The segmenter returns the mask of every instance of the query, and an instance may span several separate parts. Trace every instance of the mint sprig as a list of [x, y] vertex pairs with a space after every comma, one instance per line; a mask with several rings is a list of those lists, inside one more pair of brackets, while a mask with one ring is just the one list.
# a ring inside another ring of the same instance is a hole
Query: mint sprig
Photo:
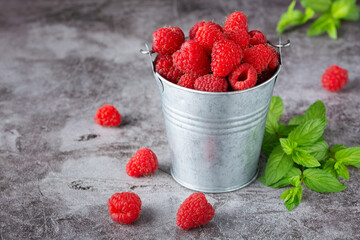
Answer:
[[326, 32], [327, 32], [330, 37], [337, 40], [337, 30], [340, 26], [340, 21], [343, 20], [351, 21], [355, 21], [359, 20], [360, 16], [359, 10], [356, 4], [356, 0], [300, 0], [300, 4], [305, 8], [305, 12], [298, 10], [294, 10], [296, 4], [296, 0], [293, 0], [290, 4], [287, 11], [281, 16], [277, 25], [277, 32], [281, 34], [287, 29], [292, 26], [296, 26], [305, 24], [308, 20], [312, 19], [316, 19], [312, 24], [309, 29], [307, 35], [310, 36], [317, 36]]
[[291, 185], [294, 187], [284, 191], [280, 198], [284, 200], [285, 207], [290, 211], [302, 201], [303, 186], [315, 191], [322, 193], [338, 192], [347, 188], [338, 180], [340, 176], [343, 180], [349, 180], [349, 172], [347, 168], [349, 166], [360, 168], [360, 147], [347, 147], [343, 145], [335, 145], [330, 148], [322, 135], [325, 129], [327, 123], [325, 106], [323, 102], [317, 101], [308, 108], [304, 115], [297, 116], [290, 120], [288, 125], [278, 122], [283, 112], [283, 103], [280, 97], [273, 97], [270, 105], [262, 147], [263, 153], [269, 157], [266, 165], [264, 175], [258, 179], [268, 187], [281, 188]]

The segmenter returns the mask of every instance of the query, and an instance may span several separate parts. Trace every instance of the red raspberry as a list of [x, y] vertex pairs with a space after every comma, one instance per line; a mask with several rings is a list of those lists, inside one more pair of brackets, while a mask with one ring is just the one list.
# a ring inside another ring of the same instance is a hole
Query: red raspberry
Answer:
[[121, 193], [116, 193], [109, 198], [108, 201], [108, 210], [110, 214], [113, 221], [118, 222], [125, 224], [129, 224], [136, 220], [138, 217], [140, 213], [141, 209], [141, 200], [137, 194], [129, 192], [123, 192]]
[[249, 42], [251, 46], [261, 44], [266, 44], [267, 42], [267, 40], [264, 34], [260, 31], [256, 30], [253, 30], [248, 33], [250, 38], [250, 42]]
[[193, 40], [188, 40], [182, 45], [181, 49], [173, 54], [173, 62], [177, 68], [183, 71], [188, 74], [198, 77], [210, 73], [210, 62], [209, 58], [203, 49], [198, 43]]
[[133, 157], [131, 157], [126, 166], [126, 171], [128, 175], [134, 177], [138, 177], [144, 175], [148, 175], [154, 172], [155, 172], [158, 167], [158, 161], [156, 155], [150, 149], [146, 148], [141, 148], [135, 153]]
[[158, 55], [155, 61], [155, 71], [157, 72], [163, 77], [171, 82], [175, 83], [175, 84], [179, 81], [180, 77], [184, 74], [181, 70], [177, 69], [173, 64], [173, 60], [171, 55]]
[[184, 41], [185, 41], [185, 37], [183, 32], [182, 31], [179, 27], [166, 27], [156, 30], [153, 34], [153, 40], [152, 51], [156, 52], [162, 55], [170, 55], [179, 49]]
[[271, 59], [269, 63], [269, 69], [276, 69], [278, 67], [279, 63], [279, 55], [277, 51], [272, 47], [271, 46], [267, 46], [271, 51]]
[[195, 81], [194, 88], [197, 90], [203, 91], [214, 92], [226, 92], [228, 87], [228, 83], [225, 78], [217, 76], [210, 74], [199, 77]]
[[207, 200], [203, 193], [193, 193], [181, 204], [178, 210], [176, 218], [176, 224], [181, 228], [186, 230], [197, 227], [211, 221], [215, 213], [215, 211], [211, 204]]
[[321, 81], [324, 88], [330, 91], [334, 92], [339, 90], [345, 86], [348, 82], [348, 71], [336, 65], [332, 65], [327, 69], [326, 70], [322, 76], [322, 77]]
[[216, 26], [210, 23], [205, 23], [204, 25], [197, 30], [194, 40], [198, 42], [200, 46], [204, 47], [205, 52], [210, 55], [213, 47], [214, 43], [220, 40], [226, 39], [226, 37], [222, 31]]
[[271, 60], [272, 52], [269, 47], [263, 44], [259, 44], [245, 50], [243, 60], [244, 63], [248, 63], [252, 65], [256, 70], [258, 75], [259, 74], [263, 71], [268, 68], [268, 66]]
[[212, 60], [211, 65], [211, 71], [212, 69], [214, 75], [224, 77], [228, 75], [236, 66], [236, 65], [240, 64], [243, 54], [243, 52], [240, 46], [234, 42], [230, 40], [220, 40], [214, 44], [211, 56]]
[[219, 25], [215, 23], [210, 21], [209, 22], [203, 21], [199, 21], [201, 22], [197, 22], [190, 30], [189, 33], [189, 37], [190, 39], [194, 39], [196, 34], [196, 33], [200, 27], [204, 26], [205, 22], [206, 23], [210, 25], [214, 25], [216, 27], [221, 31], [222, 31], [222, 27]]
[[226, 31], [225, 34], [228, 38], [232, 40], [236, 43], [240, 45], [243, 50], [244, 50], [249, 47], [249, 42], [250, 38], [246, 30], [238, 28], [238, 29], [233, 30], [229, 31]]
[[114, 106], [105, 104], [100, 108], [97, 111], [94, 117], [95, 122], [100, 125], [102, 126], [109, 127], [113, 127], [118, 126], [121, 122], [122, 118], [118, 111]]
[[179, 84], [180, 86], [192, 89], [194, 89], [194, 85], [196, 78], [193, 76], [188, 74], [184, 74], [180, 79], [178, 82], [178, 86]]
[[255, 86], [257, 79], [257, 74], [255, 68], [251, 65], [247, 63], [244, 63], [240, 65], [229, 75], [229, 82], [231, 86], [234, 90], [242, 90], [250, 88], [254, 86]]
[[231, 14], [230, 14], [228, 18], [226, 20], [224, 24], [223, 29], [225, 31], [231, 31], [239, 28], [240, 29], [246, 29], [244, 30], [248, 31], [247, 17], [241, 12], [235, 12]]

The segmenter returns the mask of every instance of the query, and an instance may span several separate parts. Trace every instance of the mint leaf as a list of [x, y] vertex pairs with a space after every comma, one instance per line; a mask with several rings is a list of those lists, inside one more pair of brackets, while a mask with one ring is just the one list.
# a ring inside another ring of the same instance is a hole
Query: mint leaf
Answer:
[[298, 144], [297, 143], [290, 140], [291, 139], [284, 138], [280, 138], [280, 143], [283, 150], [287, 155], [291, 155], [294, 149], [296, 148]]
[[314, 157], [319, 161], [322, 161], [329, 157], [329, 153], [328, 149], [329, 147], [327, 143], [322, 136], [319, 140], [312, 145], [304, 147], [301, 148]]
[[278, 130], [279, 129], [279, 125], [278, 122], [280, 117], [283, 113], [283, 103], [280, 97], [276, 96], [275, 96], [273, 97], [272, 97], [268, 113], [265, 128], [267, 132], [275, 134]]
[[307, 34], [309, 36], [316, 36], [321, 34], [327, 31], [329, 23], [330, 24], [332, 24], [333, 20], [330, 14], [324, 14], [314, 22], [313, 23], [310, 27]]
[[326, 171], [321, 169], [315, 168], [311, 168], [313, 169], [307, 169], [303, 172], [304, 176], [303, 181], [306, 186], [315, 191], [323, 193], [334, 192], [339, 192], [345, 189], [347, 187], [343, 185], [335, 178], [335, 177]]
[[334, 166], [335, 171], [337, 172], [339, 176], [340, 176], [346, 180], [349, 180], [349, 173], [347, 168], [341, 161], [337, 161]]
[[279, 125], [278, 123], [279, 119], [275, 116], [273, 112], [269, 111], [268, 113], [266, 122], [265, 127], [266, 132], [273, 134], [277, 133], [278, 129], [279, 129]]
[[268, 156], [270, 155], [274, 148], [280, 144], [279, 141], [279, 139], [277, 135], [270, 133], [269, 134], [266, 130], [264, 133], [264, 134], [262, 146], [262, 150], [265, 155]]
[[356, 9], [357, 11], [356, 0], [337, 0], [339, 1], [334, 1], [331, 8], [331, 14], [334, 18], [341, 19], [345, 18], [349, 16], [350, 16], [351, 19], [353, 17], [354, 11], [353, 9]]
[[289, 123], [289, 125], [299, 125], [304, 122], [305, 122], [305, 116], [301, 115], [299, 116], [297, 116], [291, 119]]
[[326, 120], [326, 109], [324, 104], [322, 101], [318, 100], [309, 107], [306, 111], [304, 117], [305, 117], [305, 121], [313, 119], [317, 119]]
[[330, 0], [301, 0], [301, 5], [305, 8], [309, 8], [313, 9], [316, 13], [324, 13], [331, 9], [330, 8], [332, 3], [332, 1]]
[[293, 165], [293, 161], [292, 161], [290, 156], [286, 155], [282, 149], [280, 145], [273, 150], [273, 151], [268, 159], [265, 169], [265, 174], [266, 184], [270, 185], [277, 182], [278, 181], [287, 174], [292, 167]]
[[334, 159], [330, 158], [330, 159], [326, 161], [323, 167], [323, 171], [324, 170], [330, 173], [331, 174], [337, 179], [339, 175], [338, 174], [336, 170], [334, 168], [335, 163], [336, 163]]
[[331, 147], [330, 150], [332, 153], [335, 153], [339, 151], [348, 148], [346, 146], [342, 145], [335, 145]]
[[296, 205], [300, 204], [302, 196], [302, 187], [300, 186], [298, 186], [284, 191], [280, 197], [280, 199], [284, 199], [285, 200], [284, 204], [288, 211], [292, 210]]
[[287, 126], [285, 124], [281, 124], [280, 122], [279, 126], [278, 133], [280, 136], [287, 137], [290, 132], [295, 128], [297, 127], [295, 125], [291, 125]]
[[309, 120], [303, 123], [298, 126], [292, 131], [290, 133], [288, 137], [291, 140], [297, 142], [301, 147], [301, 145], [306, 146], [310, 145], [316, 142], [322, 135], [326, 126], [327, 121], [325, 120], [315, 119], [313, 120]]
[[298, 164], [307, 167], [317, 167], [321, 165], [316, 159], [316, 158], [312, 156], [304, 150], [299, 148], [296, 148], [291, 156], [293, 161]]
[[305, 14], [298, 10], [294, 10], [294, 7], [296, 3], [296, 1], [295, 0], [288, 6], [288, 11], [283, 14], [282, 15], [277, 25], [277, 31], [280, 35], [288, 26], [292, 26], [301, 25], [305, 23], [311, 18], [312, 18], [315, 13], [311, 8], [306, 8]]
[[355, 167], [360, 168], [360, 147], [351, 147], [339, 151], [335, 153], [335, 157], [337, 161], [341, 161], [346, 165], [351, 165]]
[[333, 22], [328, 25], [326, 29], [327, 32], [330, 38], [335, 39], [337, 39], [337, 33], [336, 24], [334, 20]]
[[351, 21], [356, 21], [360, 19], [360, 15], [358, 7], [357, 8], [356, 3], [350, 10], [347, 15], [347, 16], [342, 19], [346, 20]]
[[[274, 188], [280, 188], [285, 187], [289, 185], [290, 185], [290, 181], [295, 182], [296, 182], [296, 179], [299, 179], [300, 182], [301, 172], [301, 170], [295, 167], [292, 167], [290, 171], [281, 179], [277, 182], [273, 184], [269, 185], [263, 183], [267, 186]], [[293, 185], [295, 186], [294, 183]]]

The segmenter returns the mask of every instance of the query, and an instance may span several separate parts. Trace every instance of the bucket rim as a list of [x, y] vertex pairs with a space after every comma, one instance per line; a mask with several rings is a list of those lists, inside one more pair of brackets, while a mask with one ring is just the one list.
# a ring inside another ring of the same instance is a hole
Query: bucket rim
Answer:
[[276, 79], [281, 69], [281, 63], [280, 63], [276, 72], [269, 79], [262, 83], [258, 85], [248, 89], [235, 91], [219, 92], [210, 92], [197, 90], [184, 87], [180, 86], [177, 84], [173, 83], [170, 81], [161, 76], [159, 73], [154, 70], [153, 72], [156, 76], [160, 80], [162, 84], [167, 84], [171, 86], [172, 87], [185, 91], [197, 94], [208, 95], [234, 95], [241, 94], [253, 91], [255, 91], [260, 88], [268, 84], [269, 84]]

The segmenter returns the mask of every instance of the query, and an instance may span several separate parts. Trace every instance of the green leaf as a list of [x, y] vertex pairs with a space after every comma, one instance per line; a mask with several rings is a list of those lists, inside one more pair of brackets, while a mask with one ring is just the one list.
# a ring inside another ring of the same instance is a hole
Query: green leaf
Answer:
[[280, 122], [279, 126], [278, 133], [280, 136], [287, 137], [290, 132], [295, 128], [297, 127], [295, 125], [291, 125], [287, 126], [285, 124], [281, 124]]
[[360, 19], [360, 16], [359, 9], [355, 4], [354, 7], [352, 7], [348, 13], [348, 15], [342, 19], [346, 20], [351, 21], [356, 21]]
[[291, 188], [283, 192], [281, 196], [280, 195], [280, 199], [284, 199], [285, 200], [284, 203], [288, 211], [292, 210], [293, 208], [299, 204], [300, 204], [302, 196], [302, 187], [300, 186], [296, 186], [298, 187]]
[[322, 135], [326, 126], [327, 121], [325, 120], [316, 119], [312, 120], [309, 120], [303, 123], [298, 126], [289, 134], [288, 138], [293, 141], [297, 142], [300, 146], [307, 146], [312, 144], [316, 142]]
[[342, 145], [335, 145], [331, 147], [330, 150], [332, 153], [335, 153], [339, 151], [348, 148], [346, 146]]
[[329, 157], [329, 151], [328, 149], [329, 147], [327, 143], [322, 136], [319, 140], [312, 145], [304, 147], [301, 148], [314, 157], [319, 161], [322, 161]]
[[291, 155], [294, 149], [296, 148], [298, 144], [297, 143], [290, 140], [291, 139], [284, 138], [280, 138], [280, 143], [283, 150], [287, 155]]
[[310, 27], [307, 34], [309, 36], [316, 36], [321, 34], [327, 31], [329, 23], [330, 24], [332, 24], [333, 20], [330, 14], [324, 14], [314, 22], [313, 23]]
[[296, 3], [296, 1], [295, 0], [288, 6], [288, 11], [283, 14], [282, 15], [277, 25], [277, 31], [280, 35], [288, 26], [292, 26], [301, 25], [305, 23], [311, 18], [312, 18], [315, 13], [311, 8], [306, 8], [305, 14], [298, 10], [294, 10], [294, 7]]
[[334, 20], [332, 23], [328, 25], [326, 30], [330, 38], [335, 39], [337, 39], [337, 33], [336, 24]]
[[290, 184], [290, 180], [292, 181], [296, 181], [296, 177], [300, 181], [301, 174], [301, 170], [295, 167], [292, 167], [290, 171], [281, 179], [277, 182], [273, 184], [269, 185], [265, 184], [266, 185], [273, 188], [282, 188], [287, 186]]
[[335, 157], [337, 161], [341, 161], [346, 165], [351, 165], [355, 167], [360, 168], [360, 147], [350, 147], [345, 149], [337, 151], [335, 154]]
[[268, 113], [266, 122], [265, 127], [266, 132], [273, 134], [277, 133], [277, 132], [279, 128], [279, 123], [278, 125], [279, 118], [276, 117], [273, 112], [269, 111]]
[[356, 1], [352, 0], [337, 0], [339, 1], [334, 1], [331, 8], [331, 14], [334, 18], [341, 19], [346, 18], [348, 17], [353, 18], [355, 13], [353, 9], [358, 10], [356, 5]]
[[304, 176], [303, 181], [306, 186], [315, 191], [323, 193], [334, 192], [339, 192], [345, 189], [347, 187], [343, 185], [335, 178], [335, 177], [326, 171], [321, 169], [315, 168], [311, 168], [313, 169], [307, 169], [303, 172]]
[[332, 175], [337, 179], [339, 175], [338, 174], [336, 170], [334, 168], [335, 163], [336, 163], [334, 159], [330, 158], [330, 159], [326, 161], [323, 167], [323, 171], [324, 170], [328, 172]]
[[279, 139], [277, 135], [270, 133], [269, 134], [266, 130], [264, 133], [264, 134], [262, 146], [262, 150], [265, 155], [268, 156], [270, 155], [274, 148], [280, 144], [279, 141]]
[[283, 103], [282, 99], [278, 96], [273, 96], [270, 103], [269, 111], [273, 113], [278, 120], [283, 113]]
[[291, 119], [289, 123], [289, 125], [299, 125], [304, 122], [305, 122], [305, 116], [301, 115], [299, 116], [297, 116]]
[[314, 119], [326, 120], [326, 109], [324, 104], [322, 101], [318, 100], [309, 107], [306, 111], [304, 117], [305, 117], [305, 121], [309, 120]]
[[301, 0], [301, 5], [305, 8], [309, 8], [313, 9], [316, 13], [324, 13], [331, 9], [330, 8], [332, 3], [332, 1], [330, 0]]
[[299, 148], [296, 148], [291, 156], [293, 161], [298, 164], [307, 167], [317, 167], [321, 165], [316, 159], [316, 158], [311, 155], [304, 150]]
[[266, 165], [265, 170], [265, 174], [266, 184], [270, 185], [277, 182], [278, 181], [287, 174], [292, 167], [293, 166], [293, 162], [291, 159], [291, 157], [285, 154], [282, 149], [280, 145], [274, 149], [269, 158]]
[[347, 168], [341, 161], [337, 161], [334, 166], [335, 171], [337, 172], [339, 176], [340, 176], [346, 180], [349, 180], [349, 173]]

